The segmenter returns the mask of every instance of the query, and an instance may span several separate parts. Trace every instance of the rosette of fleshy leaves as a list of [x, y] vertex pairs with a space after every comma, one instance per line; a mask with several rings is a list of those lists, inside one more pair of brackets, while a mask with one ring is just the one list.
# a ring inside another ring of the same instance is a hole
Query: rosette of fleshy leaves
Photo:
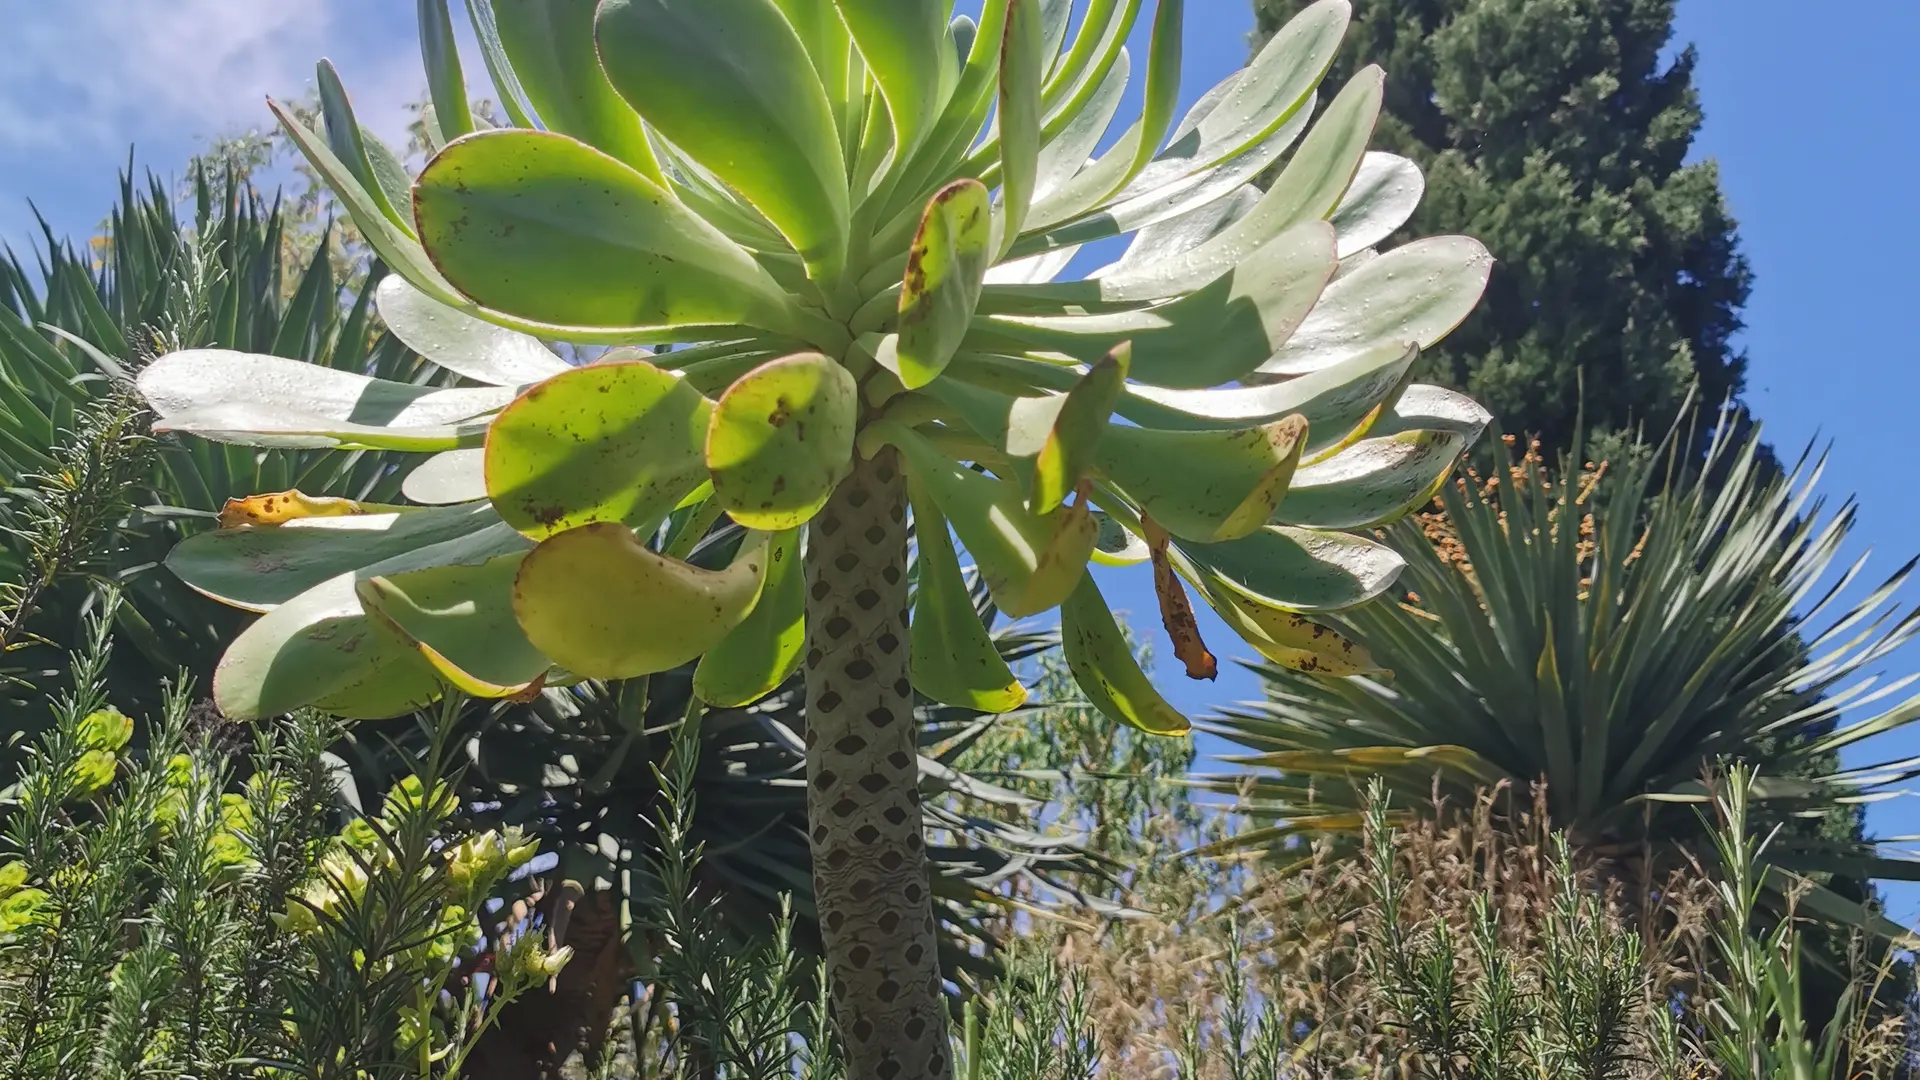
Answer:
[[[468, 0], [481, 53], [508, 127], [475, 117], [444, 0], [420, 3], [433, 153], [417, 176], [359, 124], [331, 66], [320, 66], [324, 133], [279, 110], [281, 121], [390, 269], [376, 300], [387, 327], [462, 385], [402, 385], [270, 356], [194, 350], [160, 358], [139, 379], [163, 429], [252, 445], [419, 452], [403, 505], [367, 505], [285, 491], [232, 504], [218, 529], [183, 543], [168, 565], [201, 593], [262, 615], [227, 652], [213, 684], [227, 714], [254, 718], [312, 705], [353, 717], [396, 716], [445, 691], [505, 699], [571, 680], [633, 678], [700, 660], [697, 691], [715, 705], [750, 703], [794, 674], [804, 641], [803, 532], [859, 456], [894, 448], [907, 467], [919, 548], [912, 625], [913, 684], [930, 699], [998, 712], [1025, 698], [966, 596], [963, 551], [1009, 617], [1059, 611], [1067, 660], [1092, 702], [1118, 720], [1164, 734], [1188, 728], [1137, 667], [1086, 565], [1151, 562], [1165, 619], [1190, 674], [1213, 667], [1191, 619], [1194, 594], [1269, 660], [1339, 676], [1369, 669], [1367, 656], [1311, 617], [1366, 602], [1389, 589], [1403, 563], [1367, 532], [1429, 500], [1489, 417], [1461, 394], [1412, 382], [1418, 357], [1471, 313], [1492, 263], [1474, 239], [1444, 236], [1380, 247], [1408, 221], [1424, 189], [1412, 162], [1367, 148], [1382, 106], [1383, 72], [1368, 66], [1338, 88], [1320, 85], [1352, 17], [1346, 0], [1312, 3], [1243, 68], [1179, 115], [1182, 2], [987, 0], [977, 20], [924, 0]], [[1130, 237], [1119, 258], [1077, 280], [1056, 281], [1083, 249]], [[1119, 118], [1129, 84], [1144, 86], [1138, 116]], [[1124, 45], [1151, 20], [1144, 58]]]

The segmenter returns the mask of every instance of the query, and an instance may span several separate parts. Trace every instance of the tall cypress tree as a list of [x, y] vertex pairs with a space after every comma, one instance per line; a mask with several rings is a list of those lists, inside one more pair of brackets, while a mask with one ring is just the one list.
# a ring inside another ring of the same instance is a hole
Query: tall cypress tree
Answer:
[[[1685, 160], [1702, 120], [1691, 48], [1669, 53], [1675, 0], [1354, 0], [1355, 22], [1329, 86], [1365, 63], [1387, 69], [1386, 112], [1377, 143], [1420, 163], [1430, 187], [1408, 236], [1458, 232], [1483, 238], [1499, 261], [1485, 304], [1429, 361], [1424, 377], [1450, 381], [1493, 409], [1506, 431], [1540, 436], [1550, 452], [1567, 447], [1584, 401], [1586, 424], [1595, 433], [1641, 427], [1653, 435], [1666, 431], [1695, 380], [1710, 408], [1743, 390], [1746, 356], [1731, 344], [1751, 283], [1714, 162]], [[1311, 0], [1254, 0], [1261, 42]]]

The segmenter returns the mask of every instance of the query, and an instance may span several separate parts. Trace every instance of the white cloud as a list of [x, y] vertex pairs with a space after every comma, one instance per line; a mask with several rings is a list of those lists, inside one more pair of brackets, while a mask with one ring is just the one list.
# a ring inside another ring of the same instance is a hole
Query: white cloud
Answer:
[[411, 42], [390, 42], [353, 33], [355, 20], [340, 17], [340, 0], [80, 0], [68, 3], [23, 3], [19, 14], [8, 13], [12, 38], [0, 69], [0, 150], [29, 151], [80, 145], [119, 146], [159, 134], [209, 136], [237, 127], [264, 126], [269, 120], [262, 102], [267, 95], [293, 96], [312, 83], [313, 64], [329, 45], [352, 52], [354, 61], [343, 74], [367, 123], [384, 133], [401, 127], [401, 106], [416, 95], [421, 78]]

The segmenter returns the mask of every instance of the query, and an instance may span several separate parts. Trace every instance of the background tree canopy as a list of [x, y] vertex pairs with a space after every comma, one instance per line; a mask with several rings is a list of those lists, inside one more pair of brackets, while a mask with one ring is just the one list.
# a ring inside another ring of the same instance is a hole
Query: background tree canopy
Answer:
[[[1586, 425], [1598, 434], [1641, 426], [1656, 435], [1675, 419], [1694, 380], [1709, 406], [1742, 393], [1747, 359], [1733, 343], [1752, 282], [1714, 162], [1686, 160], [1704, 115], [1693, 83], [1694, 49], [1671, 50], [1674, 0], [1355, 0], [1355, 21], [1329, 82], [1371, 62], [1387, 70], [1386, 108], [1375, 144], [1421, 163], [1429, 190], [1405, 235], [1457, 232], [1482, 238], [1498, 261], [1490, 289], [1475, 315], [1440, 347], [1424, 376], [1465, 390], [1493, 411], [1504, 431], [1539, 436], [1549, 455], [1569, 447], [1584, 400]], [[1256, 47], [1304, 6], [1307, 0], [1256, 0]], [[1620, 444], [1604, 436], [1591, 447], [1604, 457]]]

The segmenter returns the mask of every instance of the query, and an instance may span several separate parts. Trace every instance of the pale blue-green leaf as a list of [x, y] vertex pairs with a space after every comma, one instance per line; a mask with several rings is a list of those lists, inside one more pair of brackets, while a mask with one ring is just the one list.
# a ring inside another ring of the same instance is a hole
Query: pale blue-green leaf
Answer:
[[1362, 529], [1389, 522], [1432, 500], [1468, 444], [1466, 438], [1453, 431], [1415, 431], [1365, 438], [1323, 462], [1298, 468], [1273, 520], [1286, 524], [1329, 529]]
[[1380, 435], [1433, 430], [1450, 432], [1459, 436], [1469, 445], [1478, 440], [1493, 419], [1489, 411], [1471, 398], [1457, 391], [1427, 384], [1414, 384], [1407, 387], [1369, 433]]
[[1049, 139], [1041, 152], [1035, 198], [1037, 204], [1043, 204], [1088, 165], [1118, 112], [1130, 77], [1130, 56], [1123, 47], [1105, 79], [1093, 89], [1084, 105], [1069, 117], [1058, 133]]
[[492, 387], [447, 389], [387, 381], [306, 362], [279, 357], [218, 350], [192, 350], [167, 354], [141, 371], [137, 384], [149, 405], [163, 422], [184, 414], [237, 409], [250, 410], [269, 420], [278, 412], [369, 427], [413, 428], [460, 423], [498, 410], [513, 399], [513, 389]]
[[1331, 218], [1340, 236], [1340, 254], [1343, 259], [1379, 244], [1406, 223], [1418, 207], [1425, 191], [1425, 181], [1419, 167], [1408, 159], [1380, 152], [1368, 152]]
[[364, 145], [362, 128], [357, 121], [349, 98], [331, 62], [323, 59], [317, 65], [316, 74], [324, 130], [327, 142], [335, 157], [344, 164], [383, 216], [403, 231], [410, 231], [411, 222], [401, 216], [399, 208], [389, 198], [387, 188], [380, 183]]
[[1046, 252], [1025, 259], [1001, 263], [988, 270], [984, 281], [989, 285], [1036, 285], [1053, 281], [1072, 261], [1081, 249], [1077, 247], [1068, 247]]
[[375, 298], [382, 319], [398, 340], [435, 364], [471, 380], [495, 386], [518, 386], [538, 382], [567, 370], [569, 365], [535, 337], [506, 329], [437, 302], [397, 275], [389, 275], [379, 284]]
[[364, 239], [387, 266], [442, 302], [462, 306], [470, 304], [435, 269], [414, 237], [388, 217], [346, 163], [341, 161], [322, 138], [277, 102], [268, 102], [286, 133], [343, 204]]
[[215, 700], [223, 714], [233, 719], [260, 720], [315, 706], [353, 719], [387, 719], [420, 709], [439, 696], [440, 684], [430, 665], [411, 646], [364, 614], [353, 575], [346, 573], [275, 609], [243, 631], [223, 655], [212, 679]]
[[1342, 610], [1376, 598], [1392, 586], [1406, 564], [1391, 548], [1359, 536], [1271, 525], [1243, 539], [1214, 545], [1175, 541], [1177, 549], [1213, 579], [1249, 597], [1275, 607], [1301, 612]]
[[284, 449], [380, 450], [422, 453], [436, 453], [483, 445], [489, 422], [482, 420], [456, 424], [404, 427], [356, 424], [298, 411], [267, 411], [254, 406], [226, 405], [178, 413], [153, 423], [155, 433], [177, 432], [196, 435], [207, 440], [234, 445]]
[[1344, 441], [1350, 432], [1370, 418], [1401, 387], [1419, 354], [1419, 349], [1394, 345], [1354, 357], [1306, 376], [1277, 383], [1195, 390], [1173, 390], [1141, 384], [1130, 384], [1116, 411], [1142, 426], [1169, 428], [1235, 428], [1262, 424], [1296, 413], [1306, 417], [1310, 424], [1305, 454], [1309, 458]]
[[1227, 197], [1174, 218], [1148, 226], [1138, 231], [1119, 260], [1095, 271], [1091, 276], [1104, 278], [1145, 271], [1151, 274], [1153, 266], [1162, 261], [1191, 253], [1230, 228], [1255, 207], [1262, 195], [1257, 187], [1246, 184]]
[[1422, 239], [1381, 255], [1331, 284], [1295, 335], [1258, 370], [1273, 375], [1307, 374], [1384, 346], [1413, 343], [1426, 350], [1445, 337], [1473, 311], [1488, 283], [1494, 261], [1484, 246], [1471, 238], [1454, 236]]
[[[1352, 185], [1365, 156], [1368, 141], [1376, 125], [1384, 94], [1384, 73], [1371, 65], [1356, 75], [1314, 123], [1280, 175], [1259, 201], [1210, 244], [1226, 251], [1244, 251], [1303, 221], [1328, 218]], [[1343, 255], [1349, 238], [1342, 236]]]
[[[1307, 116], [1304, 111], [1253, 150], [1218, 166], [1176, 176], [1161, 184], [1102, 209], [1092, 210], [1056, 227], [1039, 223], [1048, 215], [1037, 208], [1027, 233], [1010, 254], [1017, 258], [1058, 247], [1081, 244], [1132, 232], [1173, 219], [1232, 195], [1280, 158], [1305, 127]], [[1083, 178], [1104, 168], [1118, 147], [1056, 193], [1055, 200], [1075, 202], [1084, 194], [1080, 188]]]
[[1348, 0], [1320, 0], [1293, 18], [1267, 44], [1209, 111], [1201, 118], [1185, 141], [1177, 141], [1168, 153], [1188, 155], [1199, 168], [1217, 164], [1258, 144], [1296, 116], [1311, 109], [1311, 98], [1334, 59], [1352, 16]]
[[439, 453], [428, 459], [408, 475], [402, 486], [402, 494], [413, 503], [431, 506], [453, 505], [487, 499], [487, 492], [484, 471], [485, 448], [474, 448]]
[[362, 128], [362, 142], [375, 182], [387, 201], [395, 210], [399, 226], [410, 233], [412, 226], [412, 203], [411, 192], [412, 178], [398, 154], [370, 131]]

